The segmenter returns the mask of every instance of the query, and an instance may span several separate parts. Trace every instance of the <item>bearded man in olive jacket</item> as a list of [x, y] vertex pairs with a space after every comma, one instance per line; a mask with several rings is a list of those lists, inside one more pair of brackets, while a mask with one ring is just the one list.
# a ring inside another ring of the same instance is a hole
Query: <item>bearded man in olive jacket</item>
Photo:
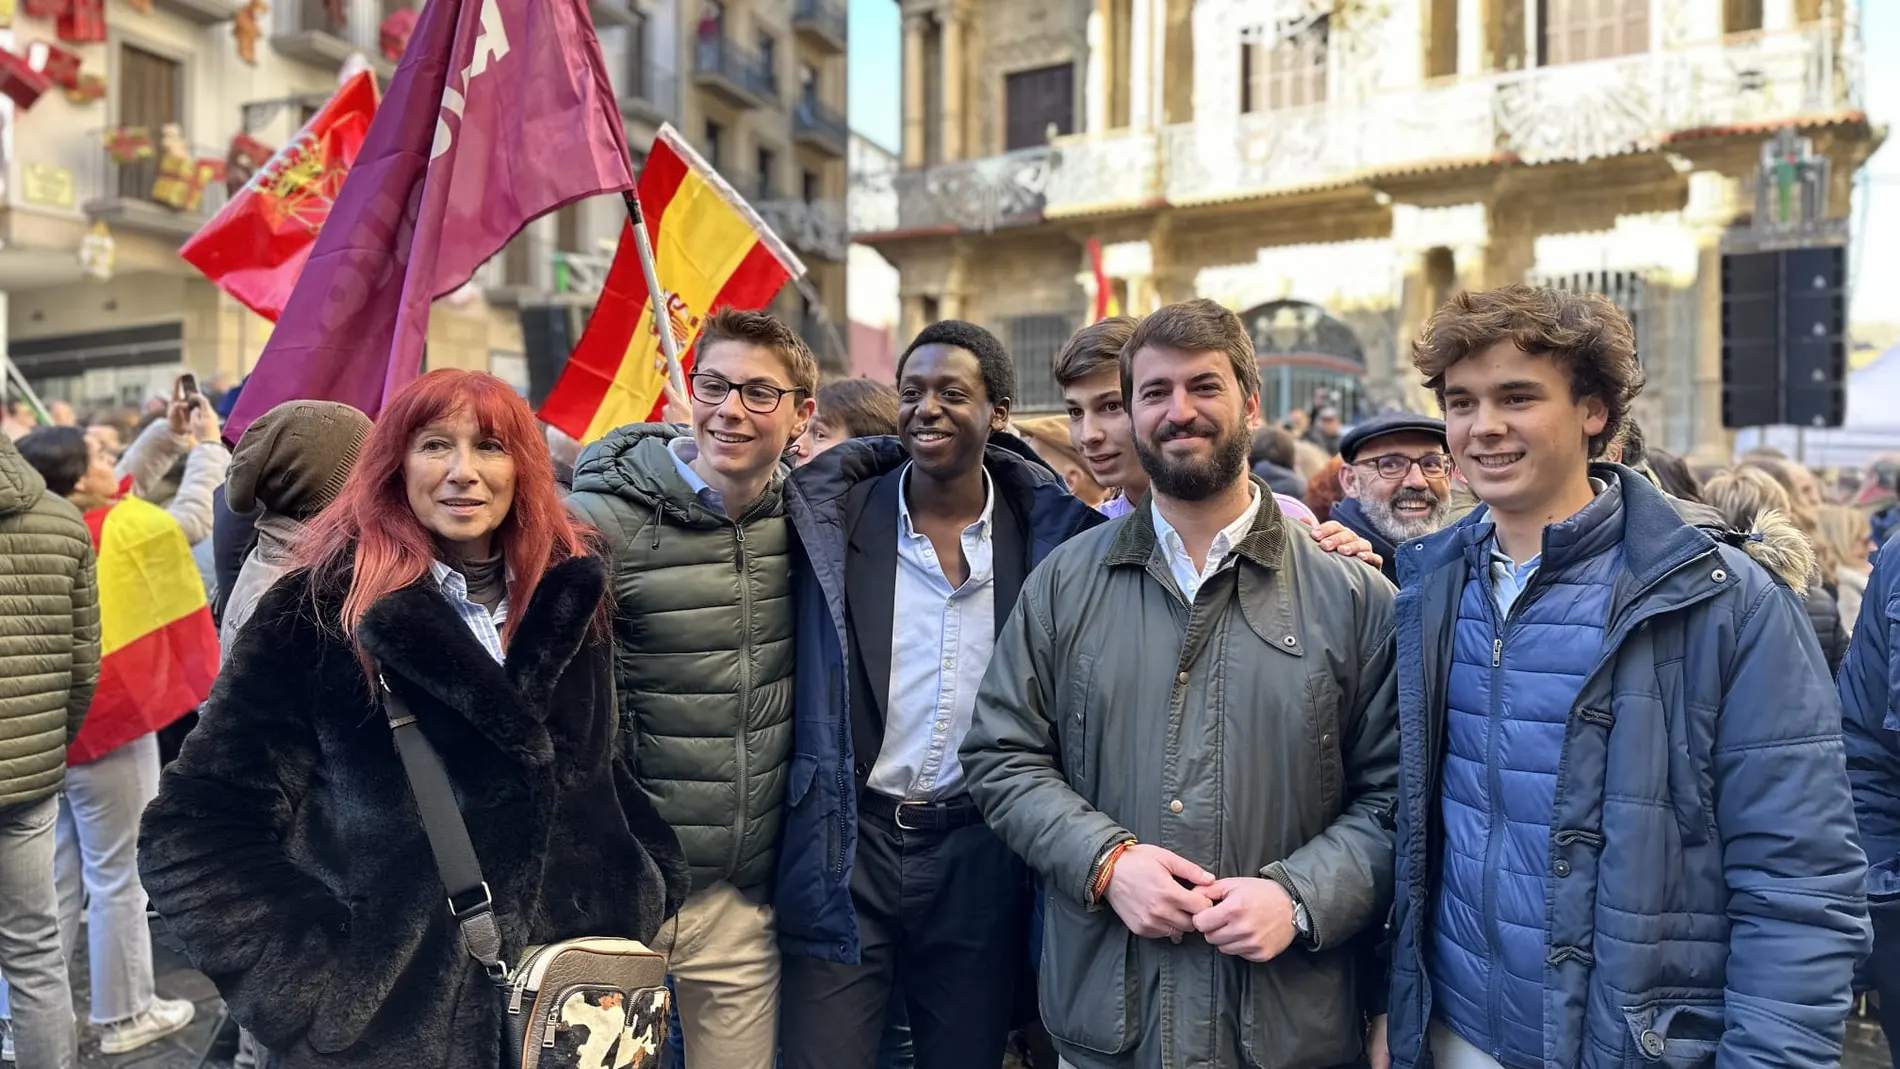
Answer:
[[1142, 321], [1122, 352], [1122, 383], [1151, 497], [1129, 514], [1064, 543], [1029, 578], [994, 651], [961, 755], [974, 798], [997, 834], [1045, 877], [1040, 990], [1043, 1018], [1065, 1061], [1078, 1069], [1175, 1066], [1346, 1065], [1362, 1057], [1367, 1022], [1359, 986], [1365, 934], [1383, 918], [1391, 891], [1397, 752], [1393, 587], [1373, 569], [1325, 553], [1279, 512], [1270, 491], [1246, 470], [1259, 382], [1253, 346], [1238, 317], [1207, 300], [1167, 306]]
[[679, 837], [693, 876], [692, 894], [658, 940], [673, 973], [687, 1065], [725, 1069], [773, 1069], [781, 972], [771, 900], [792, 742], [792, 613], [781, 456], [812, 416], [818, 368], [810, 350], [788, 326], [765, 313], [725, 310], [705, 322], [690, 376], [692, 433], [664, 423], [622, 427], [587, 448], [576, 464], [570, 507], [605, 536], [612, 554], [617, 689], [635, 777]]

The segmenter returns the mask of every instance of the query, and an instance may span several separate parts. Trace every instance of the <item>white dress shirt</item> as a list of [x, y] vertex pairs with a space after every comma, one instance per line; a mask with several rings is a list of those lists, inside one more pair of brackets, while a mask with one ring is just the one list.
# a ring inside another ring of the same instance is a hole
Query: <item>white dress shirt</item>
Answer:
[[1201, 586], [1227, 562], [1235, 546], [1247, 536], [1262, 504], [1258, 487], [1252, 487], [1250, 504], [1239, 517], [1218, 533], [1211, 544], [1204, 566], [1196, 567], [1179, 534], [1166, 519], [1159, 508], [1152, 509], [1153, 525], [1158, 542], [1167, 559], [1170, 571], [1184, 600], [1192, 605]]
[[899, 477], [897, 554], [892, 627], [891, 670], [882, 747], [867, 782], [878, 793], [901, 800], [935, 801], [962, 793], [965, 783], [957, 752], [972, 723], [975, 698], [995, 643], [995, 606], [992, 533], [994, 490], [985, 471], [986, 500], [979, 520], [962, 531], [959, 539], [969, 572], [960, 586], [952, 587], [930, 539], [913, 524], [906, 497], [910, 468], [907, 463]]

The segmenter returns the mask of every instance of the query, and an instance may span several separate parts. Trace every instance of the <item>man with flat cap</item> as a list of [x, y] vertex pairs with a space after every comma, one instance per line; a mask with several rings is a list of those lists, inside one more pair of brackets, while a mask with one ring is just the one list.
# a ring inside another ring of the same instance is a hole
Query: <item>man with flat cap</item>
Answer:
[[1384, 559], [1384, 575], [1396, 583], [1397, 545], [1440, 531], [1454, 519], [1451, 503], [1451, 466], [1444, 421], [1419, 414], [1401, 412], [1382, 415], [1356, 425], [1340, 438], [1339, 449], [1343, 463], [1339, 475], [1344, 498], [1333, 506], [1331, 517], [1367, 539]]

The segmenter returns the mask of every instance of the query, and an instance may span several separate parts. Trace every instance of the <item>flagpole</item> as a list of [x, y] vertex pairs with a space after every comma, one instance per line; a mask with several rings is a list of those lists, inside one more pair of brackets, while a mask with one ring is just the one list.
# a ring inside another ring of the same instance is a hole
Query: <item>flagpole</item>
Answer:
[[683, 409], [690, 411], [677, 340], [672, 333], [670, 309], [663, 312], [662, 306], [666, 303], [666, 295], [659, 285], [652, 247], [636, 190], [623, 191], [623, 199], [628, 210], [633, 234], [649, 297], [648, 302], [666, 361], [668, 373], [665, 388], [669, 398]]

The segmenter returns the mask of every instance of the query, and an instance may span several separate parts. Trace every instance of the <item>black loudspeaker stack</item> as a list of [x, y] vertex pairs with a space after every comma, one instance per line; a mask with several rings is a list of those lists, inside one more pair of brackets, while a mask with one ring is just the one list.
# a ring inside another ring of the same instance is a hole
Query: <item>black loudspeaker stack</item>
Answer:
[[1722, 266], [1722, 327], [1723, 427], [1732, 429], [1778, 425], [1840, 427], [1845, 415], [1846, 342], [1845, 247], [1818, 246], [1768, 251], [1724, 254]]
[[578, 334], [574, 328], [573, 310], [570, 306], [556, 304], [524, 305], [518, 309], [529, 383], [528, 403], [538, 408], [545, 399], [564, 368]]

